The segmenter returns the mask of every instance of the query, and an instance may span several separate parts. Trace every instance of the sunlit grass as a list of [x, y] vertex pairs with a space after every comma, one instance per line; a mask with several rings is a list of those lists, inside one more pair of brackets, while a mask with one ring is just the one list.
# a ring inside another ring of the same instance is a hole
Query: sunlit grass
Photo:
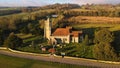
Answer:
[[73, 25], [74, 28], [84, 28], [82, 29], [87, 28], [98, 28], [105, 27], [109, 28], [110, 31], [115, 31], [120, 30], [120, 24], [81, 24], [79, 25]]
[[85, 24], [83, 23], [91, 24], [95, 24], [93, 23], [98, 24], [118, 24], [120, 22], [120, 18], [118, 17], [110, 17], [96, 16], [75, 16], [77, 17], [72, 17], [68, 20], [75, 20], [77, 22]]
[[17, 36], [23, 39], [29, 38], [35, 36], [31, 34], [24, 34], [18, 33], [20, 34], [16, 34]]
[[[89, 68], [89, 67], [74, 65], [73, 65], [58, 63], [49, 62], [34, 60], [26, 59], [13, 57], [2, 55], [0, 55], [0, 61], [1, 59], [0, 64], [0, 68]], [[91, 68], [91, 67], [90, 66], [90, 68]]]

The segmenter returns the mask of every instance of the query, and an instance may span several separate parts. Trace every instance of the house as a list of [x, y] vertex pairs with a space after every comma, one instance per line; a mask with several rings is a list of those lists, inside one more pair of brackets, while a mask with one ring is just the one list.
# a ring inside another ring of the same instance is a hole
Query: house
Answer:
[[57, 28], [52, 34], [51, 31], [51, 23], [49, 17], [45, 23], [44, 28], [44, 37], [48, 39], [52, 44], [56, 44], [67, 43], [72, 43], [70, 42], [75, 43], [75, 42], [78, 43], [82, 40], [83, 35], [82, 37], [82, 31], [72, 31], [72, 27], [61, 28]]

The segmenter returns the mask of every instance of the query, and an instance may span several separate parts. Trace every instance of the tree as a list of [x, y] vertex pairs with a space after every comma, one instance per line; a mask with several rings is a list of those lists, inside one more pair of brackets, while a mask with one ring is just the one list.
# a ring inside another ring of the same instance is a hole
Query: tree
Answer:
[[88, 35], [85, 35], [85, 37], [83, 41], [84, 46], [85, 45], [89, 45], [89, 40]]
[[103, 29], [99, 29], [101, 30], [95, 32], [95, 36], [94, 43], [106, 42], [110, 43], [113, 42], [114, 38], [113, 33], [111, 33], [108, 29], [104, 28]]
[[9, 29], [13, 30], [17, 29], [15, 20], [17, 19], [14, 17], [13, 17], [9, 20], [8, 27]]
[[115, 13], [115, 17], [120, 17], [120, 11], [116, 10]]
[[31, 14], [31, 20], [36, 20], [36, 18], [35, 14]]
[[25, 27], [19, 31], [22, 33], [27, 34], [29, 33], [29, 29], [26, 27]]
[[16, 49], [16, 48], [21, 46], [23, 44], [23, 40], [15, 35], [14, 33], [11, 33], [5, 41], [4, 45], [7, 47], [11, 48], [12, 49]]
[[31, 33], [34, 35], [43, 35], [43, 30], [38, 26], [40, 25], [35, 25], [34, 28], [31, 29]]
[[4, 31], [0, 30], [0, 45], [3, 45], [4, 40], [3, 36], [3, 32]]
[[32, 41], [31, 45], [32, 45], [35, 51], [36, 48], [36, 44], [35, 46], [34, 41]]
[[30, 22], [27, 26], [29, 30], [33, 28], [33, 26]]
[[111, 44], [112, 41], [113, 43], [114, 38], [113, 34], [108, 30], [106, 29], [102, 29], [96, 32], [95, 33], [95, 45], [93, 50], [94, 54], [94, 56], [96, 59], [103, 60], [107, 60], [116, 61], [117, 57], [117, 55], [114, 49]]
[[116, 61], [117, 60], [117, 56], [114, 49], [110, 44], [111, 43], [101, 43], [96, 45], [95, 44], [94, 51], [94, 57], [97, 59], [101, 60], [105, 60]]

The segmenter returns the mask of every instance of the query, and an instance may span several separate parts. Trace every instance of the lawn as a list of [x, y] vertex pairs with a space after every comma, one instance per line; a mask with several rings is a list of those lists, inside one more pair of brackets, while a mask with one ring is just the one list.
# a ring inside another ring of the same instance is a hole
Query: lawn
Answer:
[[36, 60], [33, 60], [21, 58], [12, 57], [3, 55], [0, 55], [0, 61], [1, 59], [0, 64], [0, 68], [90, 68], [85, 66], [72, 65], [59, 63], [48, 62]]

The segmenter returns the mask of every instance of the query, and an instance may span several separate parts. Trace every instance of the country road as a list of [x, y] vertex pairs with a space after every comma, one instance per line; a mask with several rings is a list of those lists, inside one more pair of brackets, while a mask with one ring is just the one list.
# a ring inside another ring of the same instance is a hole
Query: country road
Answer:
[[30, 59], [37, 60], [47, 61], [56, 62], [70, 64], [81, 65], [85, 66], [89, 66], [97, 68], [120, 68], [120, 65], [118, 64], [111, 64], [98, 62], [94, 61], [90, 61], [85, 59], [79, 58], [70, 58], [66, 57], [64, 58], [51, 56], [47, 56], [37, 55], [27, 54], [19, 53], [9, 52], [11, 51], [0, 50], [0, 54], [4, 54], [5, 55], [17, 57]]

